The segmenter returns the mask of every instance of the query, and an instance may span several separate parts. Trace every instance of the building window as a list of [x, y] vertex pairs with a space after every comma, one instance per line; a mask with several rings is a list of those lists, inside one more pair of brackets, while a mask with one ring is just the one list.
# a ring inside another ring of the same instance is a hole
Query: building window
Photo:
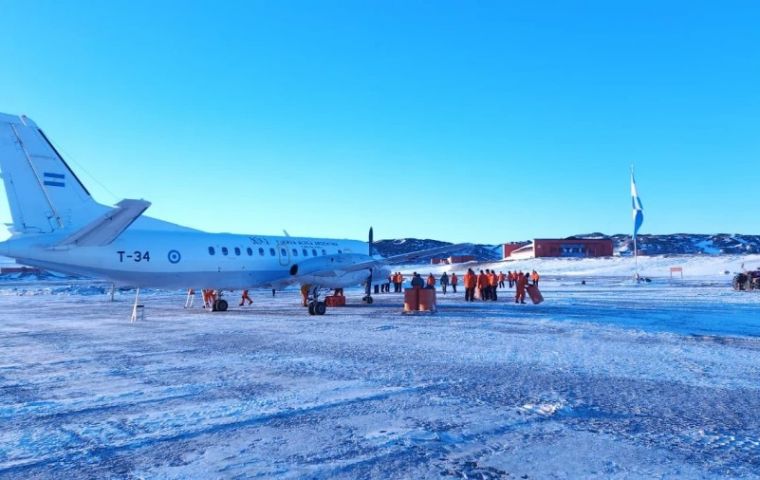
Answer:
[[211, 246], [209, 248], [208, 246], [208, 251], [209, 255], [215, 255], [215, 248]]
[[239, 247], [235, 247], [234, 250], [236, 256], [240, 256], [241, 254], [241, 249]]
[[260, 256], [264, 256], [265, 252], [263, 247], [262, 249], [261, 246], [258, 250]]
[[276, 253], [274, 248], [270, 248], [269, 250], [270, 252], [270, 256], [276, 256]]

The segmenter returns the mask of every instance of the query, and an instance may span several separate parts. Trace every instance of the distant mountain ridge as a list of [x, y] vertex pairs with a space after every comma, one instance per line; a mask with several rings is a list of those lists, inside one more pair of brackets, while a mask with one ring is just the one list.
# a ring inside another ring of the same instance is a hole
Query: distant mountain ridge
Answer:
[[[453, 243], [436, 240], [428, 239], [405, 238], [403, 239], [389, 239], [374, 241], [375, 250], [380, 254], [385, 257], [449, 245]], [[501, 259], [502, 254], [501, 245], [482, 245], [478, 244], [444, 256], [457, 255], [472, 255], [479, 261], [491, 261]], [[421, 257], [420, 261], [429, 261], [433, 256]], [[443, 255], [437, 255], [434, 257], [440, 257]]]
[[[723, 233], [713, 234], [696, 234], [676, 233], [676, 234], [654, 235], [638, 235], [637, 240], [640, 253], [653, 255], [705, 254], [709, 255], [732, 254], [745, 254], [760, 253], [760, 235], [730, 234]], [[630, 235], [617, 234], [610, 237], [614, 243], [614, 251], [623, 254], [632, 252], [633, 248]]]
[[[674, 234], [647, 234], [638, 236], [638, 246], [640, 254], [649, 255], [688, 255], [703, 254], [708, 255], [760, 253], [760, 235], [734, 234], [719, 233], [715, 234], [698, 234], [676, 233]], [[375, 245], [377, 252], [384, 256], [389, 256], [448, 245], [452, 243], [430, 239], [403, 238], [405, 239], [388, 239], [376, 241]], [[633, 248], [630, 235], [622, 234], [608, 235], [597, 232], [575, 235], [565, 238], [610, 238], [613, 242], [613, 248], [616, 255], [631, 255]], [[454, 254], [459, 255], [474, 255], [478, 261], [491, 261], [503, 258], [501, 244], [495, 245], [477, 244]], [[424, 257], [421, 261], [429, 261], [431, 257]], [[524, 240], [520, 243], [528, 243], [530, 240]]]

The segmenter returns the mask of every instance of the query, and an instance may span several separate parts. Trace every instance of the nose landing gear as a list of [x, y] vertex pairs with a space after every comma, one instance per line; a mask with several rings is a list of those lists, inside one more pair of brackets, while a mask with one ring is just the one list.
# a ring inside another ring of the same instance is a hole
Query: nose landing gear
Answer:
[[326, 312], [326, 306], [325, 302], [319, 300], [319, 291], [318, 287], [314, 287], [308, 299], [308, 311], [310, 315], [324, 315]]

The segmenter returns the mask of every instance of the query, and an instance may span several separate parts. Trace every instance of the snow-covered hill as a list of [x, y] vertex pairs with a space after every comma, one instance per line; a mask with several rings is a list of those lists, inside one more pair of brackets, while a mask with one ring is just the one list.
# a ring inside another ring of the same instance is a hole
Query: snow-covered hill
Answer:
[[[676, 233], [677, 234], [648, 235], [638, 235], [638, 245], [640, 253], [644, 255], [736, 255], [760, 253], [760, 235], [734, 234], [719, 233], [715, 234], [698, 234]], [[405, 238], [382, 240], [375, 242], [377, 251], [384, 256], [389, 256], [452, 244], [450, 242], [428, 239]], [[624, 234], [607, 235], [599, 232], [594, 233], [573, 235], [579, 238], [609, 238], [613, 240], [615, 254], [630, 255], [633, 249], [630, 235]], [[457, 254], [472, 254], [480, 261], [498, 260], [502, 257], [501, 245], [490, 245], [478, 244]], [[522, 242], [529, 243], [524, 238]]]
[[[650, 255], [659, 254], [706, 254], [710, 255], [723, 254], [743, 254], [760, 253], [760, 235], [728, 234], [724, 233], [714, 234], [693, 234], [678, 233], [665, 235], [639, 235], [638, 240], [639, 251]], [[631, 236], [618, 234], [611, 237], [615, 244], [615, 250], [619, 252], [632, 252]]]

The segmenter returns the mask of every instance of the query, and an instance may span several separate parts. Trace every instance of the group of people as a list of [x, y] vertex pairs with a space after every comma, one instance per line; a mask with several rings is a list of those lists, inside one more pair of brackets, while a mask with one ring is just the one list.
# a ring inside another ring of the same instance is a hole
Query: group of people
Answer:
[[[471, 268], [464, 274], [463, 281], [465, 292], [465, 301], [474, 301], [476, 297], [484, 301], [498, 301], [498, 288], [504, 288], [507, 282], [510, 288], [515, 288], [515, 303], [525, 303], [526, 290], [529, 284], [537, 286], [541, 277], [535, 269], [531, 273], [519, 271], [505, 273], [487, 269], [477, 273]], [[411, 288], [430, 288], [435, 289], [437, 284], [440, 285], [442, 293], [446, 295], [449, 285], [455, 294], [459, 279], [455, 272], [450, 274], [444, 272], [438, 280], [431, 272], [425, 280], [419, 273], [414, 272], [411, 281]], [[394, 292], [402, 292], [402, 286], [394, 281]], [[391, 275], [395, 278], [401, 273]]]
[[[531, 283], [536, 287], [539, 282], [540, 276], [535, 269], [530, 273], [519, 271], [505, 273], [501, 272], [497, 273], [493, 270], [481, 270], [477, 275], [471, 267], [464, 276], [463, 281], [465, 292], [465, 301], [474, 301], [477, 295], [482, 301], [496, 301], [498, 297], [496, 289], [505, 287], [505, 282], [508, 282], [509, 288], [515, 288], [515, 302], [524, 304], [527, 286]], [[444, 271], [438, 280], [431, 272], [424, 280], [419, 273], [414, 272], [411, 281], [411, 288], [424, 288], [435, 289], [437, 284], [441, 287], [442, 292], [445, 296], [450, 286], [453, 293], [457, 293], [459, 278], [455, 272], [449, 274]], [[384, 293], [390, 293], [391, 284], [395, 293], [402, 293], [405, 279], [401, 272], [396, 272], [389, 275], [387, 283], [381, 284], [380, 291]], [[215, 302], [218, 298], [218, 292], [212, 289], [202, 289], [203, 308], [212, 309]], [[253, 303], [247, 290], [243, 290], [239, 306]], [[306, 305], [310, 286], [305, 284], [301, 289], [303, 304]], [[190, 288], [185, 308], [189, 308], [194, 291]], [[343, 295], [343, 289], [336, 289], [335, 295]]]
[[394, 293], [402, 293], [402, 286], [405, 279], [401, 272], [395, 272], [388, 276], [388, 282], [381, 285], [381, 292], [390, 293], [390, 286], [393, 285], [393, 289]]

